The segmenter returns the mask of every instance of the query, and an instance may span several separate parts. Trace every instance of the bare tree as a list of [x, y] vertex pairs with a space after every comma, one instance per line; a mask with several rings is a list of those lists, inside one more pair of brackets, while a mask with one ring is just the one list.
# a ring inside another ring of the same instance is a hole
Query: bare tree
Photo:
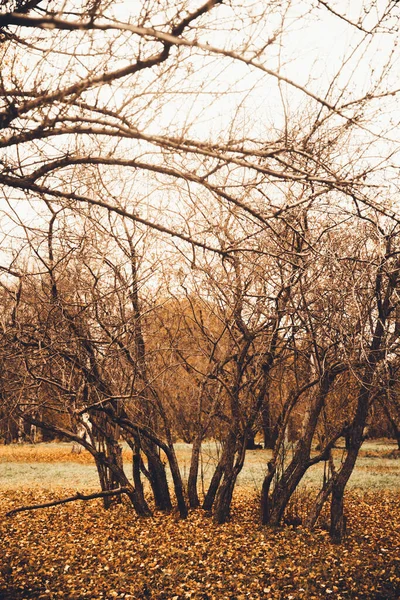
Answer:
[[[312, 521], [327, 498], [332, 497], [332, 537], [343, 535], [343, 493], [359, 451], [372, 398], [378, 398], [384, 363], [396, 336], [392, 313], [397, 302], [398, 134], [393, 102], [399, 92], [394, 67], [399, 56], [395, 34], [398, 3], [362, 0], [348, 13], [322, 1], [255, 3], [194, 2], [189, 9], [183, 0], [121, 6], [109, 1], [66, 2], [17, 0], [3, 3], [0, 26], [2, 64], [0, 118], [3, 255], [1, 261], [6, 300], [4, 335], [11, 336], [14, 352], [3, 359], [11, 372], [16, 364], [13, 386], [29, 391], [30, 407], [16, 407], [27, 421], [78, 441], [95, 456], [104, 493], [117, 485], [128, 490], [137, 512], [148, 513], [141, 476], [149, 479], [157, 507], [168, 510], [172, 505], [163, 460], [169, 464], [180, 514], [187, 515], [186, 495], [174, 446], [177, 400], [168, 405], [168, 383], [182, 373], [193, 394], [196, 408], [191, 471], [187, 490], [191, 506], [199, 504], [197, 485], [199, 451], [208, 432], [219, 427], [224, 449], [204, 502], [220, 523], [228, 518], [235, 483], [244, 461], [247, 444], [261, 415], [273, 430], [274, 454], [263, 486], [263, 521], [277, 524], [305, 472], [319, 461], [330, 461], [331, 476], [318, 497]], [[337, 49], [323, 67], [307, 44], [318, 46], [314, 18], [329, 32], [338, 26]], [[301, 437], [290, 459], [285, 452], [285, 437], [296, 410], [303, 416]], [[124, 438], [133, 451], [133, 483], [124, 475], [119, 440]], [[348, 435], [347, 459], [336, 468], [331, 450], [339, 435]], [[346, 419], [341, 393], [345, 379], [357, 393], [350, 400]], [[207, 318], [218, 320], [213, 331], [203, 324], [198, 306], [207, 306]], [[157, 288], [167, 294], [163, 301], [146, 301]], [[167, 348], [158, 347], [156, 327], [160, 324]], [[142, 288], [140, 270], [148, 269], [149, 280]], [[173, 325], [177, 317], [186, 329], [178, 334]], [[178, 309], [173, 318], [159, 304]], [[321, 451], [312, 455], [317, 438]], [[368, 82], [359, 74], [368, 68]], [[196, 340], [187, 340], [191, 326]], [[87, 439], [77, 434], [83, 426]], [[332, 427], [326, 415], [335, 415]]]

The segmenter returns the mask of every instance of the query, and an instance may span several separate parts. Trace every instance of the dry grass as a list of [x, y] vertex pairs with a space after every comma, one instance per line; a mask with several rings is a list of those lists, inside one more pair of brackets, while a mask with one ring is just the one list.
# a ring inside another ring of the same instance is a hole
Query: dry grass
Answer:
[[[0, 445], [0, 481], [3, 488], [14, 489], [29, 487], [41, 487], [47, 489], [57, 487], [91, 488], [97, 486], [97, 477], [93, 457], [83, 449], [80, 453], [72, 452], [72, 443], [41, 443], [34, 445], [30, 444]], [[387, 440], [367, 441], [363, 447], [349, 486], [364, 489], [391, 489], [395, 490], [400, 488], [400, 459], [387, 458], [396, 448], [394, 442]], [[238, 480], [239, 487], [259, 491], [271, 452], [267, 450], [247, 451], [245, 465]], [[218, 457], [219, 448], [214, 442], [206, 442], [204, 446], [202, 456], [200, 484], [206, 486], [210, 478]], [[175, 447], [184, 481], [189, 474], [191, 446], [183, 443], [177, 443]], [[323, 467], [320, 463], [308, 471], [304, 479], [304, 486], [319, 486], [323, 476]], [[125, 446], [123, 451], [124, 465], [129, 476], [131, 468], [131, 451]], [[335, 451], [338, 459], [343, 450], [339, 448]]]
[[[72, 452], [72, 445], [68, 443], [39, 443], [37, 444], [22, 444], [0, 445], [0, 462], [27, 463], [48, 463], [71, 462], [79, 464], [94, 464], [93, 458], [90, 453], [84, 450], [79, 453]], [[126, 456], [125, 458], [128, 459], [129, 452], [125, 452]]]

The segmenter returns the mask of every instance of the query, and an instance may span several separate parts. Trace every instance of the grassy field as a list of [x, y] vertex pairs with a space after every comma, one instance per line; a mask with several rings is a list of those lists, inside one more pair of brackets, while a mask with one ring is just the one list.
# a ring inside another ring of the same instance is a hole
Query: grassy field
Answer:
[[[70, 444], [49, 444], [0, 446], [0, 600], [98, 600], [122, 599], [127, 600], [318, 600], [324, 598], [339, 600], [399, 600], [400, 593], [400, 459], [388, 458], [396, 448], [390, 441], [365, 442], [346, 497], [346, 512], [348, 519], [348, 535], [341, 547], [332, 545], [327, 534], [324, 516], [314, 533], [293, 525], [271, 530], [258, 524], [258, 495], [269, 451], [249, 451], [234, 499], [231, 522], [218, 526], [202, 511], [191, 511], [187, 520], [181, 521], [174, 512], [168, 515], [156, 512], [151, 519], [138, 519], [125, 500], [105, 511], [100, 500], [73, 503], [7, 517], [6, 512], [15, 507], [66, 497], [80, 491], [98, 490], [96, 470], [90, 455], [72, 453]], [[320, 467], [312, 470], [294, 499], [293, 510], [301, 513], [323, 477]], [[214, 444], [207, 444], [203, 453], [203, 479], [205, 486], [219, 452]], [[184, 478], [189, 470], [190, 446], [178, 443], [176, 447]], [[128, 470], [130, 453], [124, 449]]]
[[[49, 489], [68, 487], [77, 489], [96, 488], [98, 484], [97, 473], [91, 455], [84, 451], [79, 454], [73, 453], [71, 443], [41, 443], [36, 445], [28, 444], [0, 446], [0, 488], [12, 490], [23, 487]], [[349, 483], [349, 487], [368, 490], [375, 489], [400, 489], [400, 460], [388, 457], [396, 451], [396, 445], [390, 440], [380, 440], [364, 442], [356, 468]], [[260, 490], [267, 463], [272, 453], [267, 450], [248, 451], [244, 468], [238, 479], [238, 486], [256, 491]], [[204, 445], [202, 456], [202, 474], [205, 487], [209, 480], [218, 456], [219, 447], [210, 442]], [[191, 446], [183, 443], [176, 443], [176, 449], [184, 480], [189, 474]], [[323, 476], [323, 465], [315, 465], [307, 474], [303, 482], [304, 487], [319, 485]], [[129, 477], [131, 456], [129, 450], [124, 448], [124, 460], [126, 471]], [[336, 451], [338, 459], [342, 451], [339, 447]]]

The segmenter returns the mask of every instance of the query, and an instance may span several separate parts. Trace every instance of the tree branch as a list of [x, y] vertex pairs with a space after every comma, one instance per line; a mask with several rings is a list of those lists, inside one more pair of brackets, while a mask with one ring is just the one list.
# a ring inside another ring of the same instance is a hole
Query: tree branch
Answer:
[[110, 72], [106, 72], [85, 81], [80, 81], [66, 88], [28, 102], [18, 110], [13, 106], [8, 119], [4, 113], [0, 117], [0, 126], [5, 126], [20, 114], [45, 103], [48, 104], [72, 94], [79, 94], [90, 87], [113, 81], [147, 68], [160, 64], [168, 58], [172, 46], [183, 46], [196, 48], [212, 54], [224, 56], [253, 67], [301, 92], [321, 105], [344, 119], [348, 122], [361, 128], [363, 127], [353, 119], [344, 114], [341, 109], [316, 94], [304, 86], [278, 72], [270, 69], [263, 64], [251, 58], [246, 57], [236, 52], [204, 43], [179, 37], [190, 22], [223, 0], [216, 0], [212, 2], [208, 2], [200, 9], [185, 19], [169, 33], [163, 32], [155, 29], [120, 23], [102, 23], [90, 21], [82, 22], [75, 22], [52, 17], [30, 17], [16, 13], [10, 13], [0, 16], [0, 28], [9, 25], [73, 31], [95, 30], [106, 31], [113, 30], [130, 32], [145, 38], [152, 38], [164, 44], [163, 50], [143, 61], [139, 60], [125, 68]]
[[223, 256], [226, 256], [226, 251], [194, 239], [190, 236], [180, 233], [162, 225], [140, 217], [121, 208], [93, 198], [78, 195], [74, 193], [67, 193], [60, 190], [48, 188], [34, 184], [27, 180], [0, 176], [0, 182], [11, 187], [18, 189], [35, 192], [41, 195], [46, 195], [55, 198], [79, 202], [101, 207], [112, 212], [165, 234], [182, 240], [190, 244]]
[[36, 510], [50, 507], [58, 505], [64, 504], [78, 500], [87, 501], [94, 499], [101, 498], [109, 496], [115, 496], [130, 492], [127, 487], [122, 487], [117, 489], [106, 491], [98, 492], [91, 494], [86, 495], [79, 492], [74, 496], [63, 499], [51, 501], [52, 502], [43, 503], [20, 507], [7, 512], [5, 516], [10, 517], [20, 512]]

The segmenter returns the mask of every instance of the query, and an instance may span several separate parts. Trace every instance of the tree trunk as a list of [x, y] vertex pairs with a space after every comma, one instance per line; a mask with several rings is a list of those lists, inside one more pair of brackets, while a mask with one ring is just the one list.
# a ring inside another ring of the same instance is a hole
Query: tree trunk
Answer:
[[262, 448], [262, 445], [260, 444], [256, 444], [255, 442], [256, 432], [251, 431], [248, 436], [247, 439], [247, 444], [246, 449], [249, 450], [257, 450]]
[[256, 434], [255, 432], [251, 432], [248, 436], [247, 443], [247, 449], [252, 450], [256, 448], [255, 439]]
[[149, 480], [152, 490], [156, 507], [159, 510], [168, 512], [172, 510], [172, 504], [166, 473], [165, 466], [158, 454], [156, 445], [148, 440], [143, 441], [143, 450], [147, 458], [148, 464], [148, 468], [145, 473]]
[[195, 438], [193, 444], [191, 458], [191, 462], [187, 486], [188, 494], [189, 506], [192, 508], [197, 508], [200, 504], [197, 487], [200, 454], [201, 450], [202, 438], [201, 434], [198, 434]]
[[233, 466], [234, 455], [232, 455], [225, 469], [223, 480], [219, 488], [215, 502], [214, 517], [214, 522], [221, 524], [226, 522], [230, 517], [230, 512], [233, 493], [238, 476], [243, 467], [246, 452], [247, 440], [247, 435], [241, 441], [241, 443], [238, 456], [234, 465]]
[[214, 504], [215, 498], [223, 476], [229, 463], [233, 464], [236, 441], [236, 437], [231, 431], [224, 445], [222, 453], [213, 475], [206, 495], [203, 504], [202, 508], [207, 511], [211, 510]]
[[[101, 457], [95, 457], [95, 462], [98, 474], [100, 486], [102, 491], [110, 491], [111, 487], [109, 483], [109, 479], [108, 468], [104, 465]], [[103, 499], [103, 505], [106, 510], [110, 507], [112, 501], [110, 497], [105, 496]]]
[[[138, 491], [132, 485], [126, 476], [122, 466], [115, 460], [115, 456], [107, 457], [102, 451], [95, 454], [96, 466], [98, 466], [98, 470], [102, 488], [102, 491], [109, 491], [120, 486], [128, 488], [127, 494], [138, 516], [151, 516], [151, 511], [143, 495]], [[109, 508], [110, 502], [104, 504], [105, 508]], [[103, 485], [106, 486], [103, 490]]]
[[304, 526], [309, 529], [313, 529], [314, 528], [318, 518], [325, 503], [332, 491], [333, 483], [333, 479], [329, 479], [324, 485], [320, 491], [317, 497], [311, 510], [307, 516]]
[[214, 508], [213, 521], [219, 524], [225, 523], [230, 518], [230, 510], [233, 491], [236, 480], [233, 464], [234, 456], [227, 457], [227, 463], [225, 464], [223, 478], [216, 495]]
[[213, 519], [215, 523], [222, 524], [228, 521], [230, 517], [230, 513], [232, 498], [237, 477], [232, 471], [225, 474], [216, 498]]
[[223, 456], [219, 461], [212, 477], [205, 497], [202, 506], [203, 510], [207, 511], [211, 511], [215, 500], [215, 497], [219, 487], [224, 471], [224, 467]]
[[390, 424], [392, 428], [393, 435], [396, 441], [398, 446], [398, 450], [400, 450], [400, 429], [394, 419], [390, 419]]
[[334, 479], [332, 489], [330, 534], [331, 538], [334, 543], [340, 543], [345, 535], [346, 523], [346, 519], [344, 513], [344, 492], [349, 479], [354, 469], [360, 448], [363, 441], [363, 433], [368, 413], [370, 393], [371, 394], [372, 371], [371, 369], [359, 393], [357, 409], [348, 435], [347, 454], [344, 462]]
[[184, 494], [183, 484], [181, 475], [178, 463], [176, 456], [175, 451], [172, 445], [171, 445], [167, 456], [169, 461], [169, 466], [170, 468], [174, 486], [174, 490], [179, 512], [181, 518], [186, 518], [188, 515], [188, 509]]
[[274, 461], [268, 461], [268, 473], [265, 477], [263, 481], [261, 493], [261, 497], [260, 518], [262, 525], [266, 525], [269, 523], [270, 515], [270, 490], [273, 479], [276, 472], [276, 466]]
[[344, 495], [345, 483], [333, 486], [331, 502], [331, 512], [330, 516], [331, 520], [330, 529], [330, 536], [333, 543], [341, 543], [346, 533], [346, 518], [344, 514]]
[[128, 437], [127, 436], [126, 440], [132, 451], [132, 474], [134, 486], [138, 496], [141, 500], [141, 502], [146, 503], [145, 498], [143, 485], [141, 475], [141, 464], [142, 464], [140, 439], [138, 435], [133, 440]]
[[305, 427], [303, 438], [298, 441], [296, 450], [292, 459], [277, 482], [271, 496], [269, 494], [273, 476], [276, 470], [276, 466], [273, 460], [269, 466], [269, 470], [264, 482], [261, 501], [266, 505], [261, 507], [261, 517], [263, 524], [268, 524], [272, 526], [278, 526], [281, 520], [285, 510], [293, 494], [310, 465], [310, 457], [312, 442], [319, 416], [324, 405], [326, 397], [337, 375], [340, 373], [340, 369], [326, 370], [321, 380], [319, 391], [310, 410], [308, 422]]
[[132, 486], [127, 478], [123, 472], [120, 475], [120, 483], [121, 487], [127, 487], [129, 491], [128, 490], [127, 494], [138, 516], [144, 517], [148, 517], [152, 515], [152, 513], [144, 497], [142, 487], [138, 490]]
[[[119, 444], [110, 444], [104, 439], [98, 440], [99, 451], [94, 454], [95, 462], [99, 477], [100, 485], [102, 491], [109, 491], [114, 489], [119, 486], [120, 481], [116, 477], [116, 471], [122, 469], [121, 449]], [[103, 499], [103, 507], [107, 510], [115, 500], [115, 498], [111, 496], [105, 496]], [[122, 499], [119, 496], [119, 501]]]
[[306, 447], [298, 450], [294, 456], [292, 461], [285, 471], [275, 487], [271, 498], [268, 513], [268, 519], [266, 523], [272, 526], [278, 526], [280, 523], [286, 508], [294, 492], [297, 488], [300, 482], [308, 468], [309, 452]]
[[266, 398], [261, 411], [264, 443], [264, 449], [274, 449], [277, 439], [278, 434], [277, 427], [273, 425], [271, 416], [270, 411], [269, 402], [269, 398]]

